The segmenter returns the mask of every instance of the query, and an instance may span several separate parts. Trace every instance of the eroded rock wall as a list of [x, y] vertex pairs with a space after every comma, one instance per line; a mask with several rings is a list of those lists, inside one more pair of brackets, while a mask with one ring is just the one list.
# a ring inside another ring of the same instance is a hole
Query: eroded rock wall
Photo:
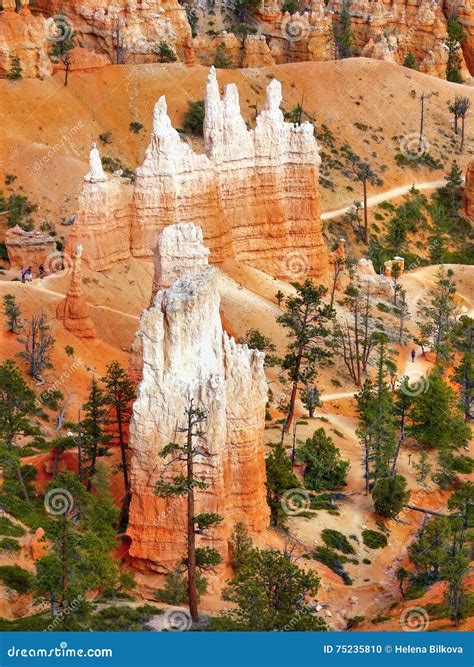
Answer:
[[268, 85], [265, 109], [258, 115], [255, 129], [250, 131], [240, 113], [238, 91], [234, 84], [228, 84], [221, 99], [215, 69], [211, 68], [206, 88], [204, 132], [205, 154], [196, 154], [172, 126], [163, 96], [155, 106], [152, 138], [142, 166], [137, 169], [132, 201], [129, 207], [119, 209], [118, 181], [93, 183], [85, 182], [71, 242], [83, 244], [89, 268], [102, 271], [128, 256], [152, 258], [159, 234], [168, 225], [186, 221], [202, 226], [205, 241], [211, 252], [211, 263], [219, 264], [229, 257], [246, 262], [281, 279], [293, 279], [287, 265], [298, 254], [308, 275], [325, 282], [328, 276], [328, 258], [322, 235], [318, 186], [320, 159], [312, 125], [306, 122], [299, 126], [285, 122], [281, 109], [281, 84], [274, 80]]
[[[184, 554], [186, 546], [186, 497], [159, 498], [154, 492], [155, 483], [165, 476], [182, 474], [181, 462], [164, 468], [169, 461], [159, 456], [163, 446], [185, 437], [179, 430], [185, 423], [185, 410], [191, 402], [207, 414], [200, 446], [207, 455], [196, 459], [196, 476], [206, 482], [207, 489], [195, 491], [196, 513], [216, 512], [224, 518], [219, 526], [198, 537], [198, 546], [216, 547], [226, 561], [228, 554], [228, 540], [236, 522], [243, 521], [251, 533], [262, 532], [269, 524], [269, 510], [266, 500], [263, 436], [267, 388], [263, 366], [263, 354], [238, 344], [223, 331], [219, 313], [220, 298], [217, 287], [217, 273], [213, 267], [199, 265], [201, 258], [192, 272], [186, 272], [169, 287], [158, 291], [151, 306], [142, 315], [138, 332], [142, 357], [142, 377], [133, 411], [130, 433], [132, 498], [128, 531], [131, 540], [130, 555], [138, 567], [164, 572], [174, 567]], [[163, 255], [163, 266], [169, 260]]]

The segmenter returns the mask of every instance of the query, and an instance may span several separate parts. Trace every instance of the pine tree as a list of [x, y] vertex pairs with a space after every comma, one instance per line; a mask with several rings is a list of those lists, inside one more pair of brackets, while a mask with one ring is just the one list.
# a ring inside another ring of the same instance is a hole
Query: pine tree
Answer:
[[405, 477], [398, 475], [394, 475], [396, 476], [379, 478], [376, 482], [372, 491], [372, 495], [376, 512], [385, 517], [390, 518], [396, 518], [396, 517], [408, 501], [410, 493], [406, 488], [407, 484]]
[[429, 349], [435, 353], [435, 363], [445, 362], [450, 359], [453, 348], [453, 329], [455, 325], [457, 316], [457, 309], [455, 299], [456, 288], [452, 270], [446, 270], [442, 265], [438, 271], [435, 286], [428, 292], [428, 301], [421, 304], [418, 309], [419, 320], [418, 325], [423, 343], [429, 346]]
[[58, 15], [52, 18], [55, 20], [57, 27], [57, 33], [52, 42], [50, 54], [52, 61], [57, 63], [62, 62], [65, 69], [64, 86], [68, 85], [69, 72], [72, 63], [71, 52], [75, 47], [74, 39], [76, 35], [73, 30], [71, 25], [65, 15]]
[[35, 434], [35, 430], [31, 420], [36, 411], [36, 398], [34, 393], [28, 386], [12, 360], [6, 360], [0, 367], [0, 438], [5, 444], [5, 449], [1, 453], [4, 467], [12, 469], [18, 481], [24, 500], [29, 502], [29, 494], [22, 474], [20, 453], [15, 449], [15, 442], [18, 437]]
[[411, 424], [409, 428], [410, 433], [422, 446], [430, 448], [436, 448], [440, 450], [454, 450], [464, 446], [471, 436], [471, 429], [464, 421], [462, 412], [459, 407], [457, 397], [454, 391], [444, 380], [439, 368], [434, 368], [429, 375], [426, 382], [426, 391], [414, 396], [410, 416]]
[[110, 490], [110, 475], [107, 466], [102, 461], [98, 461], [95, 472], [92, 478], [93, 492], [90, 493], [86, 501], [87, 505], [87, 510], [85, 514], [85, 526], [97, 537], [101, 540], [105, 552], [111, 551], [116, 544], [116, 532], [115, 527], [120, 511], [116, 504], [113, 496]]
[[348, 3], [344, 1], [339, 20], [334, 24], [333, 31], [336, 54], [335, 53], [336, 59], [343, 59], [351, 57], [353, 54], [353, 49], [352, 45], [353, 41], [353, 36], [351, 28], [351, 17], [348, 7]]
[[[186, 524], [187, 546], [187, 555], [184, 561], [187, 571], [188, 583], [187, 587], [189, 608], [193, 623], [199, 623], [197, 579], [199, 569], [205, 569], [219, 563], [221, 558], [217, 550], [209, 547], [201, 548], [196, 548], [196, 534], [201, 534], [214, 527], [222, 521], [222, 517], [215, 513], [195, 514], [195, 490], [205, 490], [208, 486], [198, 475], [196, 469], [196, 462], [203, 461], [211, 456], [205, 447], [200, 444], [204, 436], [202, 426], [207, 417], [204, 411], [195, 407], [192, 399], [185, 410], [186, 422], [185, 426], [177, 428], [177, 433], [185, 434], [185, 442], [181, 444], [176, 442], [169, 443], [161, 451], [160, 456], [165, 459], [171, 456], [167, 464], [166, 469], [170, 467], [179, 474], [171, 474], [171, 478], [165, 473], [164, 478], [155, 484], [155, 492], [159, 497], [166, 498], [173, 496], [186, 496], [187, 504]], [[176, 468], [175, 464], [185, 467], [183, 472]]]
[[308, 384], [315, 380], [317, 364], [329, 359], [332, 355], [327, 342], [330, 332], [327, 325], [334, 317], [334, 312], [331, 306], [321, 303], [328, 290], [322, 286], [316, 286], [308, 279], [302, 284], [295, 282], [296, 295], [287, 298], [285, 304], [285, 312], [277, 318], [277, 322], [287, 329], [287, 335], [290, 340], [287, 350], [282, 362], [282, 368], [287, 373], [292, 386], [288, 413], [283, 428], [283, 433], [288, 432], [294, 417], [296, 401], [300, 384]]
[[332, 490], [340, 488], [346, 484], [347, 473], [350, 466], [350, 462], [341, 458], [340, 452], [330, 437], [325, 434], [324, 429], [320, 428], [314, 432], [313, 436], [304, 442], [297, 451], [297, 456], [298, 460], [306, 464], [305, 469], [304, 478], [306, 487], [315, 491]]
[[285, 515], [281, 503], [281, 498], [284, 492], [291, 489], [300, 487], [298, 480], [292, 471], [291, 462], [287, 455], [283, 444], [280, 443], [274, 446], [273, 450], [266, 459], [266, 476], [267, 500], [271, 513], [271, 524], [277, 526], [284, 525], [285, 521]]
[[416, 60], [412, 52], [408, 52], [405, 56], [403, 64], [403, 66], [410, 69], [416, 70], [418, 69], [417, 65]]
[[423, 484], [425, 480], [431, 469], [431, 465], [428, 461], [428, 455], [426, 451], [421, 451], [420, 456], [418, 463], [414, 463], [413, 466], [418, 473], [417, 476], [417, 481]]
[[215, 57], [214, 62], [214, 67], [222, 69], [226, 69], [233, 68], [234, 66], [232, 59], [228, 53], [224, 43], [221, 43], [217, 48]]
[[135, 398], [135, 389], [125, 370], [120, 365], [116, 360], [107, 367], [107, 374], [100, 380], [105, 384], [104, 395], [105, 401], [109, 408], [109, 416], [110, 424], [113, 425], [116, 432], [121, 453], [121, 469], [124, 481], [124, 497], [122, 505], [121, 523], [125, 523], [128, 519], [128, 511], [130, 500], [130, 487], [128, 470], [129, 466], [127, 458], [128, 442], [128, 427], [132, 413], [132, 405]]
[[238, 522], [235, 527], [234, 531], [231, 538], [230, 545], [231, 560], [235, 573], [237, 573], [247, 566], [252, 553], [253, 544], [250, 535], [249, 535], [243, 522]]
[[159, 63], [165, 63], [176, 62], [177, 58], [176, 54], [166, 41], [162, 40], [156, 48], [155, 51], [157, 55]]
[[81, 451], [83, 457], [81, 463], [88, 466], [86, 475], [87, 487], [87, 491], [91, 490], [93, 476], [96, 474], [96, 466], [98, 458], [107, 454], [107, 444], [111, 441], [111, 436], [106, 429], [109, 424], [108, 419], [108, 413], [109, 409], [107, 401], [103, 391], [94, 377], [92, 380], [88, 399], [83, 406], [85, 416], [81, 423]]
[[462, 24], [461, 25], [454, 14], [448, 21], [447, 31], [448, 33], [448, 37], [445, 43], [448, 50], [448, 58], [446, 72], [446, 79], [451, 82], [458, 83], [463, 83], [461, 68], [460, 44], [467, 36], [466, 32]]
[[324, 620], [318, 617], [312, 608], [311, 601], [316, 596], [319, 586], [319, 579], [313, 572], [302, 570], [294, 561], [290, 552], [282, 553], [274, 549], [254, 549], [246, 566], [237, 572], [236, 576], [229, 583], [223, 598], [235, 604], [226, 617], [220, 619], [220, 629], [225, 630], [256, 631], [323, 631], [327, 629]]
[[7, 319], [8, 330], [11, 332], [16, 333], [20, 330], [21, 326], [20, 318], [21, 312], [14, 295], [10, 294], [6, 294], [3, 296], [4, 312]]
[[[87, 528], [88, 495], [78, 478], [71, 472], [60, 473], [55, 481], [50, 484], [44, 502], [48, 501], [48, 493], [60, 494], [59, 498], [63, 504], [61, 514], [55, 506], [54, 518], [46, 525], [45, 535], [51, 546], [51, 551], [37, 562], [36, 591], [38, 597], [48, 599], [53, 618], [65, 611], [62, 623], [70, 630], [88, 630], [88, 619], [91, 608], [86, 596], [87, 592], [93, 589], [107, 591], [117, 586], [120, 579], [119, 572], [116, 562], [108, 553], [109, 543]], [[74, 608], [74, 614], [67, 612]]]
[[50, 359], [55, 340], [50, 332], [50, 327], [46, 319], [46, 315], [42, 311], [39, 315], [33, 315], [27, 325], [19, 342], [23, 344], [24, 350], [18, 354], [27, 362], [29, 374], [34, 378], [40, 381], [43, 379], [41, 375], [43, 369], [51, 367]]
[[14, 55], [15, 56], [10, 56], [10, 68], [9, 72], [5, 75], [7, 79], [14, 80], [18, 80], [22, 78], [22, 72], [23, 72], [20, 59], [18, 56]]

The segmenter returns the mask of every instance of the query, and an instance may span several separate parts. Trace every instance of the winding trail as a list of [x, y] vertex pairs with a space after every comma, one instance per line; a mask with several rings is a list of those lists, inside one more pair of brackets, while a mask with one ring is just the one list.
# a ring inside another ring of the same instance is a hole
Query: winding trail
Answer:
[[[431, 190], [440, 188], [446, 185], [446, 179], [429, 182], [415, 183], [399, 187], [373, 196], [368, 198], [368, 208], [370, 208], [385, 201], [397, 198], [409, 192], [412, 187], [414, 187], [420, 191]], [[345, 214], [353, 205], [352, 203], [345, 207], [320, 214], [322, 220], [331, 220]]]

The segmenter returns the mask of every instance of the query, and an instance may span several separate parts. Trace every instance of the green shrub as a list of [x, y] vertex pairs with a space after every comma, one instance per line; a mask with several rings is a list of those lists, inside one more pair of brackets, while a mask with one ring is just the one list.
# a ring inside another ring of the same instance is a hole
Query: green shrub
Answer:
[[176, 62], [177, 58], [176, 54], [174, 51], [166, 41], [162, 40], [159, 44], [154, 50], [160, 63], [167, 63]]
[[0, 535], [15, 537], [21, 537], [25, 534], [25, 530], [20, 526], [12, 522], [8, 517], [4, 516], [0, 516]]
[[142, 631], [145, 625], [153, 616], [161, 614], [162, 610], [150, 605], [144, 605], [135, 608], [123, 606], [113, 606], [103, 609], [92, 616], [90, 623], [90, 629], [94, 631], [105, 632], [113, 631], [117, 632], [126, 631]]
[[321, 534], [326, 546], [340, 551], [345, 554], [354, 554], [355, 550], [354, 549], [347, 539], [345, 535], [338, 531], [333, 529], [324, 529]]
[[365, 564], [366, 564], [370, 565], [372, 561], [370, 559], [364, 558], [362, 562]]
[[203, 128], [205, 111], [204, 106], [204, 102], [203, 98], [198, 100], [192, 100], [188, 101], [188, 108], [184, 117], [183, 126], [186, 131], [199, 136], [203, 136]]
[[9, 537], [0, 538], [0, 551], [12, 554], [21, 552], [21, 547], [19, 543], [15, 538]]
[[324, 564], [325, 565], [341, 577], [346, 585], [352, 585], [352, 580], [344, 569], [343, 564], [347, 562], [347, 558], [328, 547], [317, 546], [312, 554], [312, 558]]
[[346, 630], [350, 630], [353, 629], [359, 625], [365, 620], [365, 616], [356, 616], [348, 619], [347, 622]]
[[5, 565], [0, 567], [0, 579], [5, 586], [20, 593], [27, 593], [31, 591], [33, 584], [34, 578], [31, 573], [17, 565]]
[[362, 535], [363, 542], [368, 548], [375, 549], [382, 548], [387, 546], [387, 539], [385, 535], [379, 532], [371, 530], [363, 530]]
[[372, 619], [371, 618], [371, 623], [374, 624], [378, 624], [383, 623], [389, 620], [390, 620], [391, 617], [387, 615], [380, 615], [376, 617]]

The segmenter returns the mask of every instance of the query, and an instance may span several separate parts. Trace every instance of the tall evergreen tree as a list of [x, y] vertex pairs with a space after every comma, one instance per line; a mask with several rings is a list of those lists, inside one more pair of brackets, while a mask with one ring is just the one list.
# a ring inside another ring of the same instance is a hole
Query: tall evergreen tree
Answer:
[[442, 266], [438, 271], [435, 286], [428, 292], [428, 301], [421, 304], [418, 309], [419, 320], [418, 325], [422, 340], [435, 354], [436, 363], [445, 362], [450, 359], [453, 348], [453, 330], [456, 322], [457, 310], [455, 299], [456, 287], [453, 277], [453, 271]]
[[192, 399], [185, 410], [186, 422], [184, 426], [177, 429], [177, 433], [183, 433], [185, 437], [184, 443], [171, 442], [161, 450], [160, 456], [165, 459], [171, 456], [165, 469], [173, 471], [164, 475], [163, 479], [156, 483], [155, 492], [159, 497], [167, 498], [173, 496], [186, 496], [186, 516], [187, 555], [184, 561], [187, 569], [188, 583], [187, 589], [189, 609], [193, 623], [199, 623], [198, 598], [198, 568], [205, 569], [207, 565], [211, 566], [219, 563], [221, 558], [217, 550], [209, 547], [203, 548], [196, 548], [196, 535], [214, 527], [222, 521], [222, 517], [215, 513], [208, 513], [196, 514], [195, 507], [195, 490], [205, 490], [208, 486], [199, 475], [196, 469], [196, 462], [203, 461], [211, 456], [203, 440], [204, 436], [203, 425], [207, 417], [204, 411], [195, 407]]
[[443, 450], [455, 450], [465, 445], [471, 435], [471, 429], [464, 421], [462, 412], [458, 405], [458, 399], [454, 391], [443, 378], [439, 368], [434, 368], [429, 375], [425, 384], [426, 390], [413, 397], [412, 406], [410, 412], [410, 421], [409, 432], [419, 443], [425, 447]]
[[111, 439], [111, 435], [107, 432], [109, 408], [103, 391], [94, 376], [92, 380], [88, 399], [83, 406], [85, 416], [81, 423], [81, 464], [87, 466], [86, 480], [87, 484], [87, 490], [91, 491], [92, 479], [96, 472], [96, 466], [98, 458], [107, 454], [107, 445]]
[[135, 389], [125, 370], [120, 365], [116, 360], [108, 366], [106, 375], [101, 379], [105, 386], [104, 393], [105, 401], [109, 408], [109, 419], [110, 423], [115, 429], [121, 453], [121, 468], [123, 476], [125, 493], [122, 505], [121, 523], [125, 523], [128, 519], [128, 511], [130, 500], [130, 486], [128, 469], [129, 467], [127, 455], [128, 445], [128, 426], [131, 418], [133, 401], [135, 400]]
[[22, 474], [20, 452], [15, 446], [15, 441], [19, 436], [32, 435], [36, 430], [31, 420], [36, 412], [35, 402], [36, 398], [34, 392], [29, 388], [18, 369], [12, 360], [7, 359], [0, 367], [0, 439], [5, 444], [0, 449], [4, 467], [11, 468], [18, 481], [24, 499], [29, 502], [29, 494]]
[[287, 374], [292, 386], [288, 413], [283, 428], [283, 433], [288, 432], [294, 417], [295, 407], [299, 386], [313, 382], [316, 376], [316, 368], [318, 363], [328, 359], [332, 356], [327, 342], [330, 332], [328, 324], [335, 316], [334, 310], [328, 305], [323, 303], [323, 299], [327, 292], [326, 288], [322, 286], [316, 286], [308, 279], [302, 284], [295, 282], [296, 295], [287, 297], [285, 304], [285, 312], [277, 318], [277, 322], [287, 329], [287, 335], [290, 340], [282, 364], [282, 368]]

